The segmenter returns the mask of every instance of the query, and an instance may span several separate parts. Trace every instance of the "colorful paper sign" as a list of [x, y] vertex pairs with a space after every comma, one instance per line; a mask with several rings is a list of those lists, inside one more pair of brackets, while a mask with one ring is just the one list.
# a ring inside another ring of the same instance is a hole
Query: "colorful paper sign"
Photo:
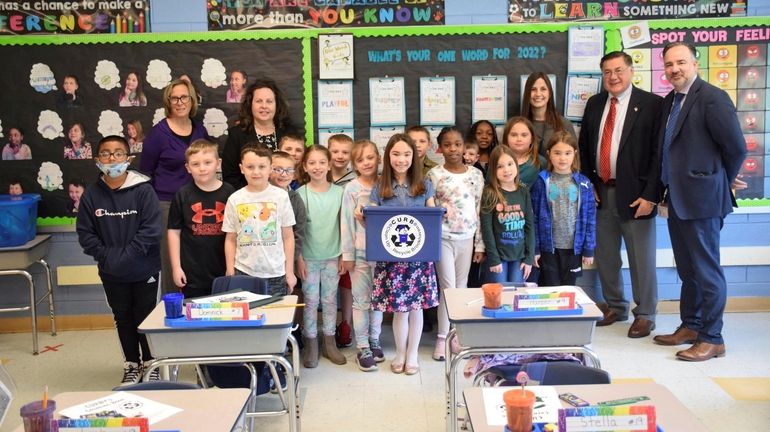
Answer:
[[0, 35], [51, 34], [141, 33], [150, 32], [150, 0], [115, 0], [107, 1], [101, 0], [65, 1], [51, 0], [43, 1], [22, 0], [11, 2], [3, 2], [0, 11]]

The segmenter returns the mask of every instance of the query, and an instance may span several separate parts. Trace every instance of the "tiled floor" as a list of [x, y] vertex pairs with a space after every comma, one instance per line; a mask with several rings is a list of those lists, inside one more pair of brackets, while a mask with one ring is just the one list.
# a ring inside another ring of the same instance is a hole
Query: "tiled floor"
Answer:
[[[625, 336], [629, 323], [596, 329], [593, 347], [601, 359], [603, 367], [618, 381], [652, 380], [667, 387], [713, 432], [770, 431], [770, 338], [767, 333], [770, 326], [770, 313], [732, 313], [726, 315], [725, 337], [727, 342], [727, 357], [702, 363], [686, 363], [673, 359], [677, 348], [653, 345], [651, 339], [631, 340]], [[301, 371], [302, 432], [350, 432], [361, 431], [436, 432], [445, 430], [443, 364], [430, 359], [434, 335], [425, 335], [420, 353], [421, 372], [411, 377], [391, 374], [386, 361], [378, 372], [366, 373], [358, 371], [353, 361], [354, 349], [347, 349], [348, 365], [336, 366], [322, 358], [318, 369]], [[48, 351], [36, 356], [30, 355], [31, 339], [29, 334], [0, 334], [0, 359], [16, 380], [18, 396], [0, 432], [11, 431], [20, 423], [18, 412], [21, 403], [40, 397], [44, 385], [48, 385], [52, 395], [65, 391], [106, 390], [115, 386], [121, 375], [120, 353], [115, 331], [62, 332], [57, 336], [41, 335], [41, 347], [61, 345], [54, 351]], [[286, 419], [260, 419], [256, 430], [267, 432], [288, 430]], [[670, 332], [678, 323], [677, 315], [660, 315], [657, 323], [658, 333]], [[386, 354], [392, 354], [391, 329], [387, 326], [383, 331]], [[276, 402], [263, 396], [265, 405]], [[184, 370], [183, 377], [191, 377], [191, 371]]]

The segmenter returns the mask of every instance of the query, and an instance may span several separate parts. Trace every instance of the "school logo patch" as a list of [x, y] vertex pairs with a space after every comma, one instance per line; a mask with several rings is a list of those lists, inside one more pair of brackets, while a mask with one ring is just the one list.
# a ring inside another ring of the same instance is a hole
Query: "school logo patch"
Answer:
[[408, 258], [413, 256], [420, 252], [425, 243], [425, 230], [421, 222], [414, 217], [407, 215], [397, 215], [388, 219], [383, 226], [381, 236], [384, 249], [390, 254], [398, 258]]

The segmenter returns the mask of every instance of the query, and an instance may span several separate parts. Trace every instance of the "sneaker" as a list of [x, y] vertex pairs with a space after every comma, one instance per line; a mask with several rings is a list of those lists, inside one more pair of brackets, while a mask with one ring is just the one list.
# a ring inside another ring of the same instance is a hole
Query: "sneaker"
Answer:
[[[154, 368], [151, 372], [147, 380], [148, 381], [157, 381], [161, 380], [160, 373], [160, 368]], [[145, 361], [143, 364], [143, 370], [147, 370], [152, 362], [152, 360], [148, 360], [150, 361]]]
[[356, 358], [356, 362], [360, 370], [367, 372], [379, 370], [376, 362], [372, 352], [369, 348], [363, 348], [357, 353]]
[[351, 328], [347, 321], [342, 321], [337, 327], [335, 333], [335, 338], [336, 344], [338, 348], [348, 347], [352, 345]]
[[140, 364], [133, 362], [124, 362], [124, 372], [121, 384], [119, 385], [121, 386], [139, 383], [141, 379], [142, 373]]
[[458, 354], [462, 349], [462, 347], [456, 335], [452, 340], [450, 346], [451, 344], [451, 350], [452, 354]]
[[374, 359], [376, 363], [384, 362], [385, 358], [384, 353], [380, 345], [379, 341], [370, 340], [370, 349], [372, 353]]
[[[286, 392], [288, 388], [286, 380], [286, 374], [282, 366], [277, 364], [275, 365], [276, 371], [279, 377], [281, 392], [284, 393]], [[270, 381], [270, 393], [274, 394], [278, 394], [278, 389], [275, 384], [275, 381], [271, 376]]]

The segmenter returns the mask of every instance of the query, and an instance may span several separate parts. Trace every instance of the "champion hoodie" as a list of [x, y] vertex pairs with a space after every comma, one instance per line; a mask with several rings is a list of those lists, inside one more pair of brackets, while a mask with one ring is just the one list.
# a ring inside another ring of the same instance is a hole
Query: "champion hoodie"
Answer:
[[97, 261], [100, 276], [103, 281], [127, 283], [146, 280], [160, 271], [160, 244], [162, 233], [162, 218], [157, 197], [148, 177], [129, 169], [125, 183], [117, 189], [111, 189], [103, 180], [101, 175], [95, 184], [86, 189], [81, 199], [76, 226], [79, 242], [85, 253], [93, 257]]

